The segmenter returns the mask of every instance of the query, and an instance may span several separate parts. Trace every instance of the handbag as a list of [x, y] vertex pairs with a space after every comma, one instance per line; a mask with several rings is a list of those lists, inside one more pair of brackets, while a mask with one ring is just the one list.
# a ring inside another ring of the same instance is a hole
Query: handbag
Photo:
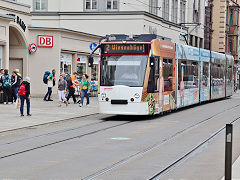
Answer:
[[16, 101], [16, 107], [17, 109], [20, 108], [20, 98], [18, 97]]

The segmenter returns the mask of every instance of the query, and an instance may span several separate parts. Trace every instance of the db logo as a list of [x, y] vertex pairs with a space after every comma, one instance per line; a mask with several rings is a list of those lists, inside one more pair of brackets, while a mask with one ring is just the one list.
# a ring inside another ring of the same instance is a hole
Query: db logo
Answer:
[[39, 35], [38, 36], [38, 41], [37, 39], [38, 43], [38, 47], [53, 47], [53, 36]]

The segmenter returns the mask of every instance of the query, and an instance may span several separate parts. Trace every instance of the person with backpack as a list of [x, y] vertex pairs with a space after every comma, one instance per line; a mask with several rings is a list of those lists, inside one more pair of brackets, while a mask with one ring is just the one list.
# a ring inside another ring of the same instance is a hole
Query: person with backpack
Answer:
[[86, 105], [88, 106], [90, 102], [89, 101], [90, 88], [91, 88], [90, 82], [86, 79], [88, 79], [88, 75], [86, 74], [85, 73], [82, 77], [81, 84], [80, 82], [81, 92], [81, 98], [80, 107], [84, 106], [83, 105], [84, 98], [86, 95], [87, 101]]
[[6, 69], [5, 68], [4, 73], [1, 78], [1, 80], [3, 88], [3, 95], [4, 103], [8, 104], [8, 103], [11, 98], [11, 79], [8, 73], [8, 69]]
[[48, 90], [46, 94], [47, 95], [45, 95], [43, 100], [46, 101], [54, 101], [51, 99], [52, 89], [54, 85], [55, 87], [55, 77], [56, 71], [57, 70], [53, 69], [51, 74], [50, 72], [48, 76], [48, 72], [45, 72], [43, 82], [44, 80], [44, 83], [48, 85]]
[[26, 80], [22, 82], [19, 89], [18, 94], [18, 95], [20, 98], [20, 115], [23, 116], [24, 116], [24, 102], [26, 99], [27, 109], [27, 116], [31, 116], [30, 111], [30, 77], [26, 77], [25, 79]]
[[76, 103], [75, 90], [75, 86], [76, 86], [78, 85], [77, 80], [77, 74], [75, 71], [72, 76], [71, 76], [69, 80], [67, 80], [68, 87], [69, 91], [67, 98], [67, 101], [69, 101], [70, 97], [72, 97], [75, 105], [77, 102]]

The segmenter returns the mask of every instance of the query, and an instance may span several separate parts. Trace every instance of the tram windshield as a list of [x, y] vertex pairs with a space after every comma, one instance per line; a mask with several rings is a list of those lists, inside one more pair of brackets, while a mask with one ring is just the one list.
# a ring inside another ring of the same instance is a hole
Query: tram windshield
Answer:
[[102, 56], [101, 67], [101, 86], [108, 86], [123, 85], [131, 87], [142, 87], [144, 82], [144, 80], [147, 64], [148, 56], [146, 55], [123, 55], [115, 56], [117, 55], [114, 55], [110, 56]]

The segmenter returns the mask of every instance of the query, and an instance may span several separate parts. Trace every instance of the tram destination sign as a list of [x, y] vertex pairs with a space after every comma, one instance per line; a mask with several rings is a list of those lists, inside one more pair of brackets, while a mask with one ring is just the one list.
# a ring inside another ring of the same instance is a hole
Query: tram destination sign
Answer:
[[146, 56], [149, 52], [149, 44], [107, 44], [103, 46], [103, 54], [146, 54]]

